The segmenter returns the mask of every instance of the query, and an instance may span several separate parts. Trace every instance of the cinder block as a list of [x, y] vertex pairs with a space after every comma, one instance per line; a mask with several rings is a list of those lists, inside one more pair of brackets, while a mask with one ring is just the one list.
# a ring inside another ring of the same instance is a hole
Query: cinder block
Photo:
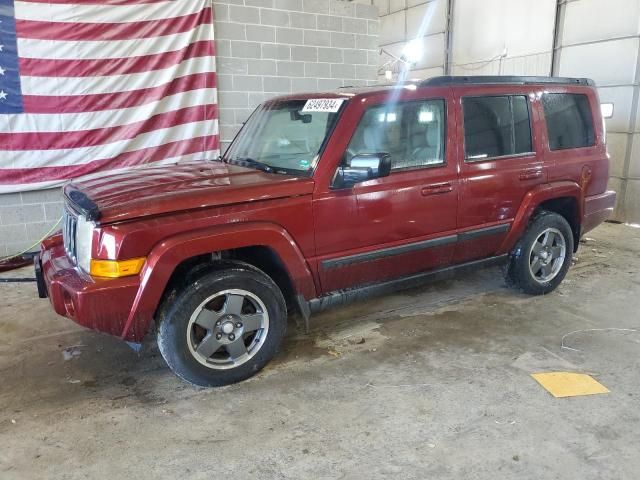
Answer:
[[275, 8], [279, 9], [300, 11], [303, 10], [303, 0], [275, 0]]
[[329, 12], [329, 0], [303, 0], [303, 5], [304, 11], [311, 13], [315, 13], [328, 14]]
[[275, 43], [276, 33], [275, 27], [271, 26], [265, 26], [251, 25], [246, 31], [246, 38], [248, 41], [267, 42]]
[[215, 27], [215, 34], [217, 39], [241, 40], [245, 40], [246, 37], [245, 32], [245, 25], [241, 24], [225, 22], [216, 22]]
[[373, 80], [377, 78], [378, 70], [378, 66], [364, 65], [355, 65], [356, 73], [356, 78], [366, 80]]
[[380, 63], [380, 54], [378, 50], [369, 50], [368, 53], [368, 64], [370, 65], [374, 65], [378, 66]]
[[43, 204], [45, 212], [45, 220], [50, 221], [58, 221], [62, 216], [64, 204], [61, 202], [51, 203]]
[[44, 221], [36, 223], [29, 223], [25, 225], [26, 229], [27, 240], [33, 244], [34, 243], [39, 242], [49, 235], [51, 230], [55, 225], [55, 221]]
[[233, 80], [232, 75], [228, 74], [217, 74], [217, 87], [219, 91], [233, 91]]
[[216, 54], [217, 52], [216, 59], [223, 57], [232, 57], [231, 46], [231, 40], [216, 40]]
[[304, 30], [304, 42], [306, 45], [319, 46], [331, 46], [331, 36], [339, 34], [337, 32], [333, 32], [312, 30]]
[[333, 91], [343, 86], [343, 80], [339, 79], [335, 79], [319, 78], [318, 81], [318, 87], [319, 91]]
[[239, 107], [244, 108], [248, 107], [248, 96], [246, 92], [240, 92], [218, 91], [218, 98], [219, 104], [221, 108], [237, 108]]
[[24, 192], [21, 192], [22, 204], [37, 204], [53, 202], [57, 202], [62, 200], [62, 188], [53, 188], [55, 189], [40, 190]]
[[248, 60], [244, 59], [224, 57], [219, 57], [219, 55], [216, 59], [216, 67], [218, 75], [223, 74], [248, 74]]
[[305, 77], [309, 77], [316, 78], [324, 76], [328, 76], [330, 73], [330, 64], [322, 63], [305, 63]]
[[294, 46], [291, 49], [291, 59], [295, 61], [318, 62], [318, 47]]
[[235, 114], [236, 108], [219, 108], [219, 120], [220, 124], [235, 124]]
[[276, 60], [264, 59], [266, 60], [254, 60], [249, 63], [248, 68], [248, 73], [252, 75], [276, 75]]
[[366, 34], [368, 33], [368, 20], [364, 19], [354, 18], [343, 18], [343, 31], [347, 33]]
[[290, 22], [289, 13], [285, 11], [277, 10], [262, 9], [260, 13], [261, 21], [262, 25], [283, 26], [289, 26]]
[[261, 58], [261, 44], [256, 42], [237, 41], [231, 41], [231, 52], [234, 57], [245, 58]]
[[[256, 92], [249, 92], [249, 107], [254, 108], [269, 98], [270, 98], [274, 95], [270, 93]], [[264, 78], [263, 81], [264, 83]]]
[[341, 32], [343, 29], [343, 20], [341, 17], [332, 15], [317, 15], [317, 29], [320, 30], [336, 31]]
[[0, 206], [15, 205], [21, 205], [22, 203], [21, 197], [20, 193], [9, 193], [5, 194], [0, 194]]
[[234, 22], [243, 23], [249, 23], [253, 24], [260, 23], [260, 8], [253, 7], [237, 6], [233, 5], [229, 7], [229, 17], [230, 21]]
[[216, 21], [229, 21], [229, 5], [220, 3], [215, 1], [213, 5], [214, 13], [214, 17]]
[[389, 0], [373, 0], [374, 5], [377, 10], [377, 15], [382, 16], [389, 14]]
[[332, 32], [331, 35], [331, 41], [330, 46], [337, 48], [356, 48], [356, 38], [355, 34], [346, 33]]
[[272, 93], [287, 93], [291, 92], [291, 79], [284, 77], [264, 77], [263, 81], [264, 83], [264, 91]]
[[274, 0], [244, 0], [245, 5], [248, 6], [259, 7], [268, 8], [272, 8], [274, 5]]
[[335, 48], [318, 48], [318, 61], [322, 62], [339, 63], [343, 62], [343, 50]]
[[356, 15], [358, 18], [377, 19], [378, 17], [378, 6], [374, 5], [356, 4]]
[[332, 15], [347, 16], [353, 17], [355, 14], [355, 4], [342, 0], [330, 0], [330, 12]]
[[288, 28], [282, 27], [278, 27], [276, 33], [277, 43], [286, 44], [291, 44], [298, 45], [303, 44], [304, 40], [304, 30], [298, 29]]
[[344, 59], [344, 63], [350, 64], [354, 64], [366, 65], [368, 62], [368, 50], [346, 49], [343, 52]]
[[233, 90], [238, 91], [262, 91], [262, 76], [251, 76], [237, 75], [233, 77]]
[[45, 220], [45, 214], [43, 204], [31, 204], [33, 205], [8, 206], [0, 207], [0, 225], [14, 225], [28, 223], [41, 222]]
[[406, 0], [390, 0], [389, 9], [391, 14], [392, 13], [401, 10], [405, 9], [407, 7], [406, 2]]
[[305, 77], [304, 65], [306, 65], [302, 62], [282, 61], [277, 61], [277, 72], [278, 76], [295, 77]]
[[221, 125], [220, 130], [220, 137], [222, 141], [226, 141], [230, 142], [234, 139], [241, 127], [241, 125]]
[[286, 60], [290, 60], [291, 56], [291, 47], [287, 45], [269, 44], [262, 44], [262, 57], [266, 59]]
[[360, 49], [376, 49], [378, 46], [378, 37], [374, 35], [356, 35], [356, 47]]
[[316, 29], [317, 25], [316, 21], [317, 17], [315, 14], [292, 12], [290, 14], [290, 23], [291, 27], [307, 29]]
[[296, 93], [297, 92], [313, 92], [317, 91], [318, 85], [317, 79], [313, 78], [292, 78], [291, 81], [292, 92]]
[[19, 225], [9, 225], [11, 226], [0, 225], [0, 244], [7, 244], [19, 242], [26, 242], [28, 239], [26, 232], [26, 226], [23, 224]]
[[355, 65], [351, 65], [342, 63], [340, 64], [331, 64], [331, 77], [333, 78], [352, 79], [356, 77], [355, 72]]
[[243, 124], [250, 116], [253, 113], [254, 109], [250, 108], [246, 109], [236, 109], [235, 112], [235, 124]]
[[368, 20], [368, 29], [367, 33], [370, 35], [378, 35], [380, 30], [380, 22], [377, 18], [376, 20]]

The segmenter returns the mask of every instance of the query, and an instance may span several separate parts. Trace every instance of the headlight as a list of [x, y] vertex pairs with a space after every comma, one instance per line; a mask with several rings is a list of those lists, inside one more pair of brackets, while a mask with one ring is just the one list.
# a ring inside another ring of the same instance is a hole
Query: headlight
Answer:
[[91, 259], [92, 241], [94, 228], [94, 224], [86, 220], [84, 216], [78, 216], [76, 234], [76, 253], [77, 263], [80, 268], [89, 274], [91, 267]]

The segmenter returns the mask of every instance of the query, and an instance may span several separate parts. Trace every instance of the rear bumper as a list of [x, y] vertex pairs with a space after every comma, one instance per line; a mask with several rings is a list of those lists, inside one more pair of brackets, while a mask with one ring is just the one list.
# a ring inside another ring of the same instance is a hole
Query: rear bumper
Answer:
[[615, 209], [617, 194], [613, 191], [608, 191], [601, 194], [592, 196], [585, 197], [584, 208], [584, 213], [582, 225], [581, 234], [584, 234], [592, 230], [610, 217]]
[[140, 285], [138, 276], [116, 279], [95, 279], [81, 271], [70, 262], [61, 242], [43, 244], [40, 255], [36, 257], [36, 276], [40, 296], [48, 296], [56, 313], [66, 317], [85, 327], [116, 336], [121, 336], [128, 318]]

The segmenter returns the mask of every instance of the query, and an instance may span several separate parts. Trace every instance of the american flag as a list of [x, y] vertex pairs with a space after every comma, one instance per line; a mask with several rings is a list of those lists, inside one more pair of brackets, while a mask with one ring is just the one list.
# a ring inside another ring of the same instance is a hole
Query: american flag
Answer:
[[0, 193], [21, 191], [58, 186], [68, 179], [88, 175], [99, 176], [106, 170], [119, 170], [148, 164], [169, 163], [217, 156], [219, 147], [213, 16], [210, 0], [0, 0]]

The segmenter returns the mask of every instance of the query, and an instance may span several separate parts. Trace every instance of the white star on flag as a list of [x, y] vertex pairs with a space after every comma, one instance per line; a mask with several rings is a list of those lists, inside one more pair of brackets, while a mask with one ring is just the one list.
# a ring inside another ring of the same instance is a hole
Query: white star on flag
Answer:
[[0, 44], [0, 52], [4, 51], [3, 50], [4, 45]]
[[0, 90], [0, 100], [5, 100], [7, 98], [7, 94], [4, 90]]
[[0, 66], [0, 75], [4, 76], [5, 74], [5, 69]]

